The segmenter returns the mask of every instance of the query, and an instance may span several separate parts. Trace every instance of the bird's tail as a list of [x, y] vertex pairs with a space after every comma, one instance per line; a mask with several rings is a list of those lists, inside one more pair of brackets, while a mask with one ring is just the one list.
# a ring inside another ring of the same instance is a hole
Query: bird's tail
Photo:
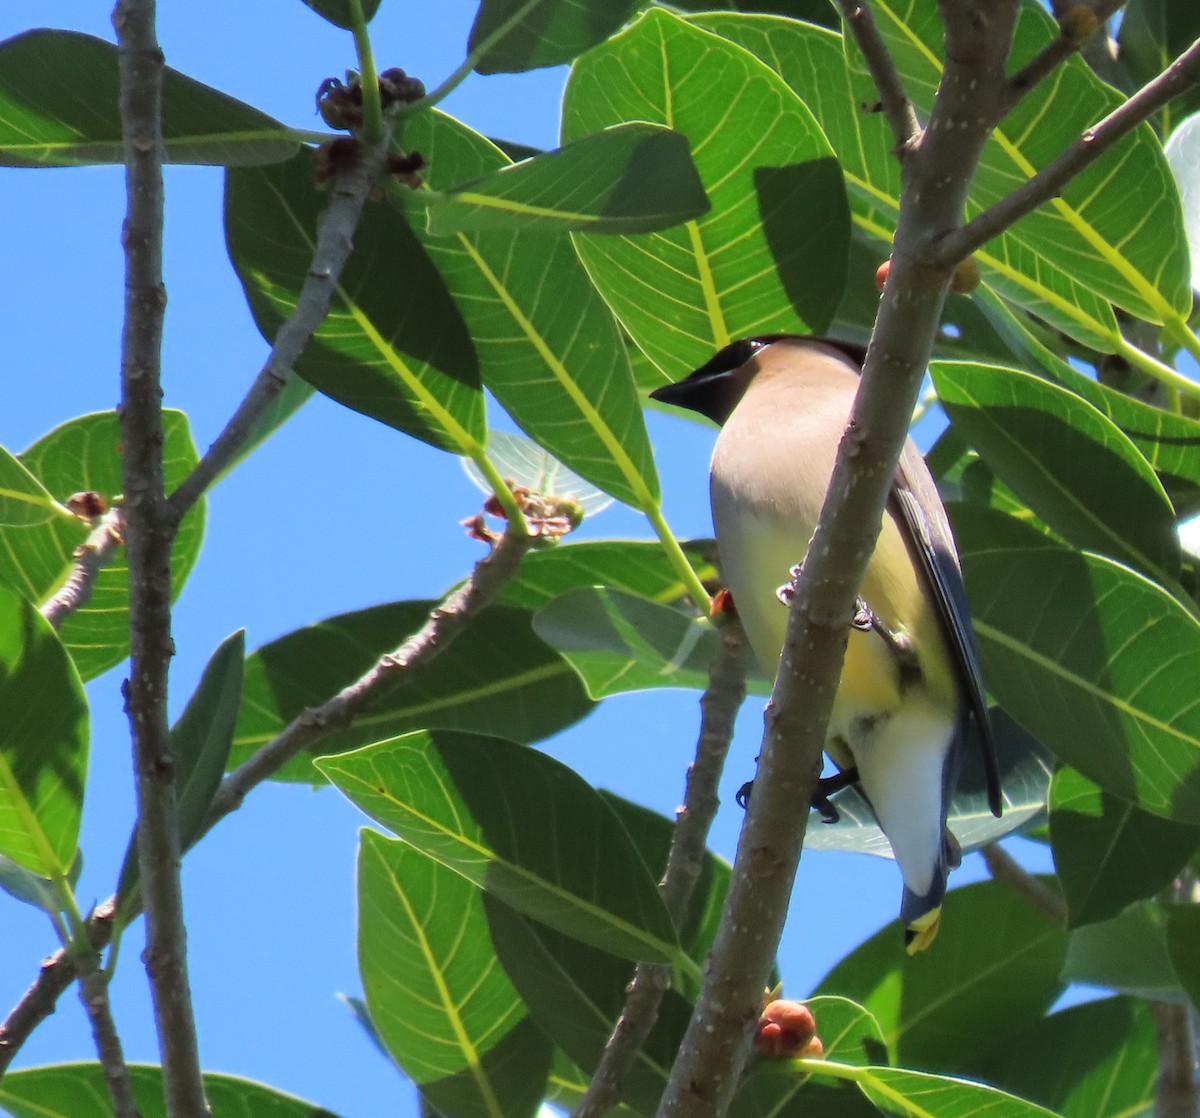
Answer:
[[944, 831], [942, 846], [928, 891], [920, 896], [905, 885], [901, 908], [901, 917], [904, 927], [906, 951], [910, 956], [926, 949], [936, 937], [940, 924], [942, 903], [945, 895], [948, 873], [961, 864], [961, 847], [952, 832], [947, 827]]

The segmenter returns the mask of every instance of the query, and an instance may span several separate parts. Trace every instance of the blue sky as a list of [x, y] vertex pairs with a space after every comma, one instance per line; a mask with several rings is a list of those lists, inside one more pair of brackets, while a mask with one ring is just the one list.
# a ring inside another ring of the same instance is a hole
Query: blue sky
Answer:
[[[330, 615], [390, 600], [434, 596], [466, 573], [480, 552], [457, 523], [477, 509], [479, 497], [456, 461], [319, 397], [210, 495], [205, 549], [176, 610], [172, 708], [178, 714], [212, 649], [233, 630], [245, 626], [249, 648]], [[361, 816], [332, 790], [264, 787], [188, 857], [185, 872], [193, 987], [205, 1068], [240, 1074], [308, 1098], [347, 1118], [377, 1113], [415, 1114], [412, 1088], [375, 1051], [335, 995], [359, 993], [354, 946], [354, 857]], [[15, 453], [63, 420], [116, 404], [122, 266], [119, 238], [124, 203], [120, 168], [0, 172], [8, 261], [3, 287], [8, 405], [0, 414], [0, 443]], [[167, 169], [166, 278], [169, 296], [164, 351], [166, 403], [187, 413], [201, 448], [214, 437], [267, 354], [223, 250], [220, 169]], [[295, 0], [258, 0], [214, 15], [212, 5], [162, 5], [159, 36], [170, 65], [301, 128], [317, 128], [312, 98], [319, 81], [354, 64], [353, 41]], [[693, 747], [698, 710], [694, 692], [668, 692], [617, 698], [546, 747], [593, 782], [666, 813], [674, 812]], [[781, 959], [789, 993], [801, 997], [841, 955], [896, 915], [901, 881], [893, 864], [864, 856], [821, 854], [804, 859]], [[110, 895], [133, 817], [128, 738], [118, 690], [123, 668], [90, 685], [93, 714], [92, 770], [83, 833], [83, 902]], [[422, 4], [386, 0], [371, 28], [378, 64], [402, 67], [433, 86], [461, 61], [475, 5], [467, 0]], [[545, 147], [554, 146], [563, 70], [511, 77], [472, 78], [443, 107], [483, 133]], [[706, 471], [712, 433], [680, 419], [651, 415], [670, 523], [679, 535], [709, 534]], [[20, 996], [55, 943], [46, 918], [0, 895], [0, 1014]], [[130, 1060], [156, 1061], [157, 1050], [141, 964], [140, 925], [126, 939], [114, 988], [115, 1011]], [[16, 1066], [94, 1058], [83, 1013], [72, 993], [24, 1049]], [[761, 731], [761, 702], [749, 701], [740, 722], [712, 845], [730, 857], [741, 818], [732, 793], [750, 775]], [[107, 6], [45, 0], [38, 7], [43, 26], [76, 28], [111, 40]], [[638, 516], [615, 506], [584, 528], [585, 536], [649, 536]], [[396, 494], [414, 494], [425, 511], [419, 538], [411, 538]], [[0, 38], [26, 30], [17, 9], [0, 10]], [[958, 885], [981, 875], [973, 856], [953, 880]]]

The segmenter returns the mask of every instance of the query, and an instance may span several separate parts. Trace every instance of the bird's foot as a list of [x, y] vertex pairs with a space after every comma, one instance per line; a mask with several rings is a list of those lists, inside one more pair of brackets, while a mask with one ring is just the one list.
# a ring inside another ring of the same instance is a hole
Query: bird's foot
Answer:
[[862, 597], [856, 599], [854, 616], [851, 623], [853, 629], [862, 632], [875, 632], [882, 640], [895, 659], [901, 671], [906, 674], [919, 673], [919, 662], [911, 637], [904, 632], [892, 629], [874, 612]]
[[[858, 782], [859, 778], [858, 770], [852, 767], [829, 777], [820, 778], [811, 800], [810, 807], [820, 813], [825, 823], [837, 823], [840, 819], [840, 814], [829, 798], [837, 792]], [[746, 781], [735, 794], [735, 799], [739, 806], [746, 810], [752, 793], [754, 781]]]
[[801, 564], [795, 564], [789, 570], [789, 580], [775, 590], [775, 595], [778, 601], [785, 606], [789, 605], [795, 593], [796, 586], [796, 582], [799, 576], [801, 568]]

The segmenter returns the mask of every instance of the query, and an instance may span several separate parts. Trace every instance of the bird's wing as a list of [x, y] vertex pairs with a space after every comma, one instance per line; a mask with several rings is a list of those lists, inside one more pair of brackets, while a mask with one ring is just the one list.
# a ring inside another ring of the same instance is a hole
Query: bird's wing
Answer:
[[907, 529], [916, 557], [932, 591], [976, 722], [985, 771], [989, 806], [993, 814], [999, 818], [1002, 808], [999, 769], [975, 638], [970, 619], [969, 608], [953, 535], [933, 478], [920, 455], [911, 444], [906, 444], [897, 470], [890, 499]]

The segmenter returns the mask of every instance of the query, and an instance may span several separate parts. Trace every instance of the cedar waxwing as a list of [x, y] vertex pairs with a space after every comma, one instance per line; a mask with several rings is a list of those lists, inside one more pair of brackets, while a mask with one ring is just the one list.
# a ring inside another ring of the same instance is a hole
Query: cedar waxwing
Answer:
[[[958, 864], [960, 849], [945, 825], [962, 743], [972, 723], [983, 748], [990, 809], [1000, 815], [999, 782], [977, 652], [952, 533], [932, 476], [910, 440], [896, 472], [882, 530], [864, 578], [824, 747], [840, 772], [821, 781], [813, 805], [831, 822], [838, 816], [826, 797], [838, 788], [857, 783], [891, 845], [904, 880], [901, 916], [910, 955], [929, 946], [937, 932], [948, 871]], [[770, 679], [775, 675], [787, 625], [792, 579], [814, 530], [859, 382], [862, 350], [809, 337], [774, 335], [734, 342], [683, 381], [653, 391], [653, 398], [700, 412], [721, 425], [711, 464], [711, 502], [722, 573], [757, 659]]]

